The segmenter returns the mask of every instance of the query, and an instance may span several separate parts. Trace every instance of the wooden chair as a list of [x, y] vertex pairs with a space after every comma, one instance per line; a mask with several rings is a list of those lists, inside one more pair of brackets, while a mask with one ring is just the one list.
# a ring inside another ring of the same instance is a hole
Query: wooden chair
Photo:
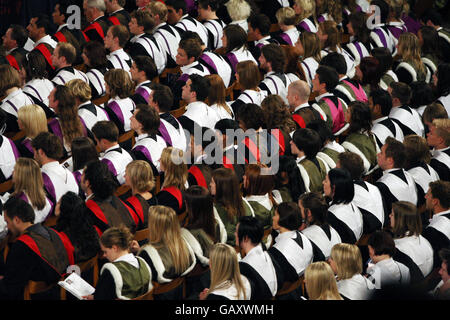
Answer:
[[136, 232], [134, 236], [134, 240], [139, 241], [137, 242], [145, 240], [148, 238], [149, 231], [149, 228], [147, 228], [137, 231]]
[[[41, 281], [34, 281], [30, 280], [27, 284], [24, 289], [24, 300], [32, 300], [31, 295], [35, 294], [42, 293], [51, 289], [58, 285], [57, 282], [49, 284], [45, 282]], [[60, 300], [66, 300], [66, 291], [64, 288], [60, 287]]]
[[159, 74], [159, 79], [166, 78], [170, 74], [180, 74], [181, 72], [181, 70], [179, 66], [172, 68], [165, 68], [161, 74], [160, 76]]
[[93, 275], [93, 281], [92, 286], [95, 287], [97, 283], [99, 275], [99, 266], [98, 262], [99, 256], [98, 254], [88, 260], [77, 264], [82, 272], [86, 272], [92, 269]]
[[312, 92], [311, 91], [310, 96], [308, 101], [315, 101], [315, 99], [318, 95], [318, 93], [316, 92]]
[[371, 234], [363, 234], [360, 238], [356, 243], [357, 246], [367, 246], [368, 242], [369, 237], [370, 239]]
[[288, 294], [301, 287], [301, 293], [303, 296], [305, 291], [304, 284], [304, 277], [303, 275], [299, 277], [297, 281], [293, 282], [284, 282], [279, 290], [277, 291], [276, 296], [277, 297], [282, 296]]
[[161, 189], [161, 175], [160, 177], [159, 175], [155, 177], [155, 181], [154, 194], [156, 195]]
[[180, 117], [184, 114], [186, 110], [185, 107], [181, 107], [175, 110], [170, 111], [171, 115], [172, 115], [176, 118]]
[[342, 42], [340, 43], [344, 44], [348, 43], [350, 40], [350, 35], [348, 34], [342, 34]]
[[242, 90], [240, 83], [235, 81], [232, 85], [227, 88], [226, 89], [226, 96], [230, 98], [230, 101], [234, 101]]
[[132, 148], [135, 144], [135, 132], [134, 130], [130, 130], [120, 135], [118, 139], [118, 142], [121, 147], [128, 151], [132, 149]]
[[87, 68], [87, 66], [83, 63], [81, 64], [76, 65], [72, 66], [75, 68], [73, 69], [76, 69], [85, 73], [88, 71]]
[[105, 95], [96, 99], [92, 100], [92, 103], [98, 106], [102, 106], [104, 104], [110, 99], [109, 95], [105, 94]]
[[153, 288], [152, 290], [151, 290], [145, 294], [135, 298], [129, 300], [154, 300], [153, 294], [154, 292]]
[[120, 186], [116, 189], [116, 190], [114, 194], [115, 195], [118, 197], [120, 197], [124, 195], [130, 190], [131, 190], [129, 186], [124, 184]]
[[181, 286], [182, 288], [182, 298], [184, 299], [186, 295], [185, 288], [185, 278], [183, 277], [179, 277], [168, 283], [161, 284], [156, 282], [153, 282], [154, 287], [153, 292], [153, 296], [155, 296], [169, 292], [178, 288]]
[[13, 184], [12, 179], [10, 179], [0, 184], [0, 194], [3, 194], [7, 192], [12, 190], [13, 188]]
[[[15, 133], [10, 137], [9, 138], [13, 141], [17, 141], [25, 137], [25, 131], [21, 130], [21, 131]], [[6, 134], [5, 135], [6, 137]]]
[[186, 211], [183, 213], [178, 215], [178, 219], [180, 223], [180, 226], [183, 227], [186, 225], [187, 221], [187, 211]]
[[57, 223], [58, 217], [55, 216], [55, 215], [51, 215], [53, 216], [48, 217], [43, 223], [44, 226], [51, 227], [55, 226]]
[[279, 24], [277, 23], [275, 24], [271, 24], [271, 26], [269, 32], [271, 33], [276, 32], [280, 30]]

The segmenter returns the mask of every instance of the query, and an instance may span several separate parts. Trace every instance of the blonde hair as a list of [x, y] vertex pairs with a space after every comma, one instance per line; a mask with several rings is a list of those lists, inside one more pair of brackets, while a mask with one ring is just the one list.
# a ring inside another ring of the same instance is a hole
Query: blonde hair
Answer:
[[150, 191], [154, 188], [155, 184], [155, 180], [153, 175], [153, 171], [150, 165], [146, 161], [142, 160], [135, 160], [131, 162], [126, 166], [126, 174], [130, 179], [132, 189], [133, 188], [139, 193], [144, 193], [142, 192]]
[[311, 263], [306, 269], [305, 272], [305, 286], [310, 300], [342, 300], [342, 298], [339, 294], [335, 277], [333, 272], [330, 266], [324, 261]]
[[310, 32], [308, 31], [303, 31], [305, 32], [301, 32], [298, 41], [300, 41], [304, 49], [303, 60], [309, 57], [313, 57], [317, 62], [320, 62], [321, 58], [321, 45], [319, 37], [318, 37], [317, 33]]
[[362, 258], [360, 250], [357, 245], [352, 244], [344, 243], [340, 243], [333, 246], [330, 256], [332, 260], [336, 263], [337, 271], [337, 275], [340, 280], [348, 279], [352, 278], [356, 274], [361, 274], [363, 269], [362, 262]]
[[310, 17], [311, 15], [315, 18], [313, 19], [316, 20], [316, 12], [315, 14], [316, 8], [316, 2], [313, 0], [295, 0], [294, 2], [298, 7], [302, 8], [302, 12], [299, 16], [298, 18], [298, 22], [300, 22], [304, 19]]
[[287, 26], [291, 25], [295, 25], [297, 19], [294, 8], [288, 7], [284, 7], [279, 9], [278, 9], [275, 16], [279, 24], [282, 24]]
[[405, 147], [406, 157], [406, 164], [404, 167], [408, 168], [420, 162], [423, 162], [429, 164], [431, 159], [431, 155], [429, 147], [425, 138], [417, 135], [409, 135], [404, 138], [403, 143]]
[[435, 119], [432, 121], [432, 125], [437, 128], [436, 129], [436, 134], [445, 140], [444, 141], [444, 142], [446, 146], [450, 146], [450, 119], [448, 118], [446, 119]]
[[181, 274], [188, 268], [191, 263], [190, 254], [186, 244], [181, 235], [181, 230], [177, 215], [174, 210], [165, 206], [157, 205], [149, 207], [148, 217], [149, 235], [148, 239], [150, 244], [157, 249], [166, 248], [168, 249], [172, 258], [175, 271], [177, 274]]
[[80, 79], [74, 79], [72, 80], [71, 80], [65, 84], [70, 90], [75, 98], [78, 98], [81, 103], [91, 100], [92, 96], [92, 91], [90, 86], [84, 81]]
[[252, 10], [248, 2], [244, 0], [229, 0], [229, 1], [225, 3], [226, 8], [229, 15], [233, 22], [234, 21], [243, 20], [248, 18], [250, 15]]
[[27, 137], [31, 138], [35, 138], [40, 132], [48, 132], [48, 128], [46, 115], [44, 110], [39, 105], [34, 104], [28, 105], [21, 107], [18, 111], [18, 118], [22, 125], [22, 129]]
[[169, 186], [173, 186], [177, 187], [181, 191], [185, 190], [185, 184], [187, 180], [188, 176], [188, 171], [186, 163], [184, 161], [184, 153], [182, 150], [172, 147], [167, 147], [163, 149], [161, 156], [160, 163], [164, 169], [164, 180], [162, 188]]
[[19, 73], [15, 68], [8, 64], [2, 64], [4, 65], [0, 65], [0, 97], [6, 95], [6, 91], [10, 89], [15, 87], [20, 88], [21, 86], [21, 81]]
[[237, 290], [236, 298], [238, 301], [242, 295], [245, 301], [246, 298], [246, 291], [241, 276], [237, 255], [235, 249], [229, 245], [221, 243], [216, 243], [210, 253], [211, 277], [209, 292], [212, 292], [216, 289], [225, 287], [223, 283], [227, 281], [228, 287], [234, 284]]
[[398, 42], [398, 54], [401, 56], [402, 60], [411, 64], [417, 72], [417, 81], [424, 80], [426, 75], [426, 69], [422, 61], [421, 56], [421, 51], [419, 42], [418, 37], [414, 34], [409, 32], [405, 32], [400, 35]]
[[14, 191], [11, 196], [18, 196], [22, 192], [26, 193], [33, 207], [40, 210], [44, 209], [46, 204], [46, 199], [43, 180], [39, 164], [35, 160], [28, 158], [22, 157], [18, 158], [14, 167], [13, 181], [14, 185]]
[[146, 7], [150, 12], [153, 15], [158, 15], [160, 20], [161, 21], [165, 22], [167, 21], [168, 11], [167, 7], [164, 3], [157, 1], [151, 1]]
[[128, 72], [122, 69], [110, 69], [105, 73], [104, 77], [105, 83], [109, 86], [110, 96], [111, 98], [115, 98], [117, 96], [122, 99], [129, 97], [133, 93], [134, 85], [130, 77]]

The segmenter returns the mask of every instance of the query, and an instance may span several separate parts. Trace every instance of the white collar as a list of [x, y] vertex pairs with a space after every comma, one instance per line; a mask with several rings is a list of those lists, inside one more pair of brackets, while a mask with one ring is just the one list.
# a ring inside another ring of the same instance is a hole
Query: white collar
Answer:
[[388, 116], [384, 116], [384, 117], [379, 118], [375, 120], [374, 119], [372, 123], [373, 125], [385, 120], [386, 118], [387, 120]]
[[147, 83], [151, 83], [151, 81], [150, 80], [146, 80], [142, 82], [137, 85], [136, 88], [137, 88]]
[[383, 175], [387, 174], [393, 171], [400, 170], [404, 170], [400, 168], [391, 168], [393, 169], [388, 169], [383, 171]]
[[263, 43], [271, 38], [271, 36], [269, 35], [267, 36], [266, 36], [260, 39], [255, 41], [255, 45], [261, 43]]
[[52, 41], [54, 42], [54, 40], [52, 39], [50, 35], [47, 35], [41, 38], [37, 41], [34, 43], [34, 47], [38, 47], [37, 46], [42, 43], [46, 43], [50, 45], [51, 40]]
[[62, 167], [58, 161], [52, 161], [47, 163], [43, 165], [42, 164], [42, 169], [50, 169], [59, 167], [63, 168]]
[[123, 10], [123, 8], [118, 8], [120, 9], [113, 11], [115, 12], [110, 13], [110, 15], [111, 15], [118, 12]]
[[186, 106], [186, 110], [190, 109], [188, 108], [203, 107], [207, 107], [209, 106], [205, 103], [201, 101], [195, 101], [190, 103]]
[[7, 101], [12, 99], [22, 92], [22, 89], [19, 88], [19, 89], [12, 92], [6, 97], [5, 97], [3, 101]]
[[309, 107], [309, 103], [307, 102], [304, 103], [296, 107], [294, 111], [295, 112], [303, 108]]
[[78, 106], [78, 108], [82, 107], [83, 106], [88, 105], [92, 103], [91, 101], [87, 101], [83, 103]]
[[188, 72], [186, 71], [198, 64], [200, 63], [198, 61], [194, 61], [193, 63], [180, 67], [180, 70], [184, 73]]
[[120, 147], [120, 145], [118, 143], [113, 146], [105, 150], [104, 153], [105, 154], [110, 151], [114, 149], [118, 149], [116, 148]]
[[56, 32], [58, 32], [63, 28], [69, 25], [66, 23], [61, 25], [60, 25], [57, 30]]
[[449, 214], [450, 213], [450, 209], [447, 210], [433, 215], [432, 219], [434, 219], [436, 217], [441, 216], [447, 214]]
[[327, 96], [332, 96], [332, 94], [328, 92], [325, 93], [320, 95], [315, 98], [316, 102], [318, 102], [323, 98]]
[[131, 252], [120, 257], [113, 261], [116, 262], [123, 261], [128, 263], [137, 268], [139, 267], [139, 264], [137, 259]]

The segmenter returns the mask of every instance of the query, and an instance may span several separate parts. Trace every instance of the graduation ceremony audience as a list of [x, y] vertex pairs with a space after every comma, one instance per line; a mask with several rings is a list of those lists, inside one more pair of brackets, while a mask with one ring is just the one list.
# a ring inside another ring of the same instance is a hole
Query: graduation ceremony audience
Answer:
[[[84, 0], [82, 25], [71, 28], [67, 0], [56, 0], [42, 13], [33, 11], [25, 25], [10, 25], [3, 36], [0, 52], [0, 251], [0, 299], [22, 300], [35, 299], [63, 299], [57, 282], [67, 277], [66, 270], [81, 268], [81, 277], [91, 282], [96, 290], [84, 300], [302, 300], [365, 300], [379, 298], [387, 288], [419, 289], [432, 299], [448, 299], [450, 144], [450, 69], [448, 61], [450, 30], [436, 3], [423, 10], [406, 0], [337, 1], [325, 0], [266, 1], [242, 0], [158, 1]], [[43, 292], [34, 293], [35, 281], [48, 283]], [[373, 19], [370, 5], [378, 6], [380, 19]]]

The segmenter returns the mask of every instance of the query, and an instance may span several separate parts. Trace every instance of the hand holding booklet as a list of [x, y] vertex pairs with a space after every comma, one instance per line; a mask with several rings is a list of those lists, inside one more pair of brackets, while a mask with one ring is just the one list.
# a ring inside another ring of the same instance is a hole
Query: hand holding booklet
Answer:
[[86, 296], [91, 295], [95, 292], [95, 288], [93, 287], [87, 282], [74, 272], [74, 273], [70, 274], [64, 281], [59, 281], [58, 284], [65, 289], [71, 293], [76, 297], [81, 300], [83, 300], [83, 297]]

